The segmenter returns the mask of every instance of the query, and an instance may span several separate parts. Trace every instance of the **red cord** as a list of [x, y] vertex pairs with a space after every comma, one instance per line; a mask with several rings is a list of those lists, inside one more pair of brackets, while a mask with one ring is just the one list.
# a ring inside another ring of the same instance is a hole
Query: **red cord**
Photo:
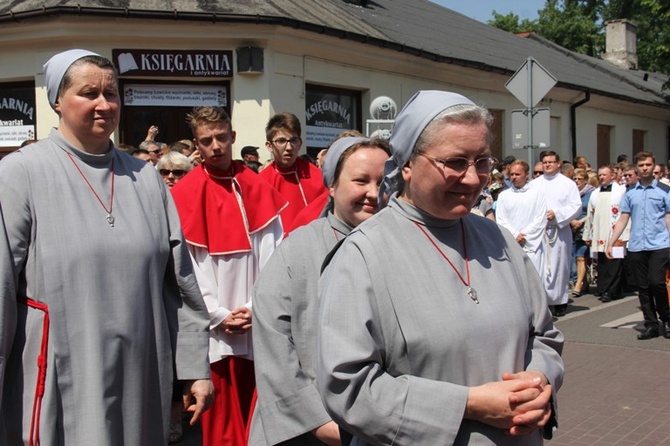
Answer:
[[39, 446], [39, 427], [40, 421], [42, 400], [45, 392], [46, 373], [47, 365], [47, 353], [49, 325], [49, 316], [48, 307], [45, 303], [39, 302], [29, 298], [19, 298], [19, 302], [23, 303], [30, 307], [40, 310], [44, 312], [42, 339], [40, 347], [40, 352], [37, 359], [38, 372], [34, 399], [31, 416], [31, 423], [29, 441], [28, 446]]

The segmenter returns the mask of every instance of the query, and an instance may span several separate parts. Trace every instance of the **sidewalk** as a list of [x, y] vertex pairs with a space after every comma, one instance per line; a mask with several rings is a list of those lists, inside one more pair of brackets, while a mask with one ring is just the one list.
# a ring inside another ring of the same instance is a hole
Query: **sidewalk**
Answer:
[[551, 446], [585, 446], [598, 445], [619, 446], [647, 445], [651, 446], [670, 445], [670, 382], [668, 374], [670, 363], [670, 352], [627, 347], [566, 343], [563, 355], [566, 367], [566, 377], [558, 396], [559, 427], [552, 440], [545, 443]]

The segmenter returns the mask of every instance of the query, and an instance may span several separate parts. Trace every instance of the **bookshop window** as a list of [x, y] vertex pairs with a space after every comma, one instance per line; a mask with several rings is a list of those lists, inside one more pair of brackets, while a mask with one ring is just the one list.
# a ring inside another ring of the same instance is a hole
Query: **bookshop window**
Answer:
[[306, 145], [308, 154], [314, 157], [321, 149], [326, 148], [335, 140], [340, 133], [346, 130], [356, 130], [361, 131], [362, 126], [361, 113], [361, 93], [357, 91], [311, 85], [306, 86]]

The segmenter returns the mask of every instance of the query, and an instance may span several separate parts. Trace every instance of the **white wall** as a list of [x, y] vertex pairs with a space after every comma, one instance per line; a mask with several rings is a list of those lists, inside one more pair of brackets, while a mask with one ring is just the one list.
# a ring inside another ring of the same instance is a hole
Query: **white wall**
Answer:
[[[391, 96], [400, 108], [419, 89], [442, 89], [458, 92], [489, 108], [505, 110], [503, 129], [504, 153], [527, 159], [526, 155], [512, 149], [510, 111], [523, 107], [503, 86], [507, 76], [415, 58], [407, 54], [291, 29], [238, 26], [222, 26], [182, 23], [178, 29], [159, 20], [138, 26], [136, 21], [118, 20], [102, 23], [71, 18], [62, 23], [55, 20], [43, 26], [15, 24], [4, 25], [0, 33], [0, 82], [35, 80], [37, 104], [37, 136], [43, 138], [57, 122], [57, 117], [48, 105], [41, 66], [53, 53], [85, 43], [87, 48], [110, 58], [112, 48], [216, 48], [233, 50], [239, 46], [252, 43], [264, 47], [265, 72], [259, 75], [235, 74], [231, 82], [231, 95], [233, 127], [237, 132], [236, 150], [245, 145], [264, 146], [264, 128], [268, 118], [278, 111], [291, 111], [304, 120], [305, 83], [353, 89], [361, 92], [363, 121], [370, 118], [368, 110], [370, 101], [380, 95]], [[631, 155], [632, 129], [646, 130], [646, 148], [656, 154], [660, 161], [667, 157], [667, 127], [670, 123], [670, 110], [636, 104], [635, 106], [608, 98], [599, 98], [577, 108], [577, 152], [594, 161], [596, 154], [597, 124], [613, 125], [612, 144], [612, 159], [621, 153]], [[551, 108], [552, 148], [564, 159], [572, 159], [570, 105], [584, 94], [567, 90], [548, 93], [546, 104]], [[51, 38], [49, 33], [58, 34], [58, 39]], [[157, 83], [171, 78], [156, 78]], [[262, 158], [268, 153], [261, 149]]]

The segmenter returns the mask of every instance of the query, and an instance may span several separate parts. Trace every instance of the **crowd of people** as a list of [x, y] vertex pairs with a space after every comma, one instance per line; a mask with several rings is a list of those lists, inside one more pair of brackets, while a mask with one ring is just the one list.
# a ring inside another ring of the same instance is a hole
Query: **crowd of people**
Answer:
[[[638, 292], [646, 329], [637, 337], [642, 340], [660, 336], [670, 338], [668, 322], [666, 276], [670, 223], [669, 208], [665, 192], [670, 184], [666, 166], [656, 162], [653, 154], [645, 151], [637, 153], [632, 164], [625, 156], [620, 156], [616, 164], [605, 164], [594, 170], [583, 155], [576, 157], [573, 163], [560, 161], [556, 152], [546, 151], [540, 154], [541, 161], [536, 164], [531, 179], [529, 164], [519, 160], [507, 159], [497, 167], [512, 182], [512, 187], [502, 186], [503, 191], [489, 209], [488, 216], [513, 233], [543, 278], [554, 315], [560, 317], [566, 314], [568, 298], [579, 298], [590, 291], [590, 284], [596, 288], [593, 292], [604, 303], [623, 298], [626, 292]], [[488, 184], [498, 184], [493, 174]], [[481, 205], [473, 211], [480, 213]]]
[[541, 444], [557, 428], [557, 393], [563, 382], [562, 335], [552, 323], [566, 312], [568, 300], [589, 291], [589, 270], [597, 264], [597, 293], [604, 303], [621, 298], [627, 287], [638, 291], [646, 324], [640, 340], [670, 334], [665, 274], [668, 261], [670, 205], [664, 170], [647, 151], [636, 154], [635, 162], [591, 169], [584, 156], [563, 164], [555, 151], [544, 151], [532, 172], [528, 163], [507, 156], [500, 164], [491, 156], [492, 114], [460, 94], [430, 90], [417, 92], [399, 112], [389, 141], [368, 138], [355, 131], [344, 132], [314, 160], [302, 158], [301, 120], [291, 112], [276, 113], [265, 125], [265, 144], [272, 161], [261, 165], [258, 146], [244, 146], [239, 160], [232, 157], [237, 135], [226, 111], [217, 107], [195, 107], [186, 117], [193, 137], [166, 144], [156, 140], [160, 130], [153, 124], [138, 147], [115, 147], [109, 138], [118, 125], [121, 104], [116, 70], [110, 60], [85, 50], [69, 50], [54, 56], [44, 65], [49, 102], [60, 120], [48, 137], [26, 146], [0, 161], [0, 402], [0, 444], [43, 444], [159, 445], [181, 441], [183, 420], [201, 425], [203, 445]]

